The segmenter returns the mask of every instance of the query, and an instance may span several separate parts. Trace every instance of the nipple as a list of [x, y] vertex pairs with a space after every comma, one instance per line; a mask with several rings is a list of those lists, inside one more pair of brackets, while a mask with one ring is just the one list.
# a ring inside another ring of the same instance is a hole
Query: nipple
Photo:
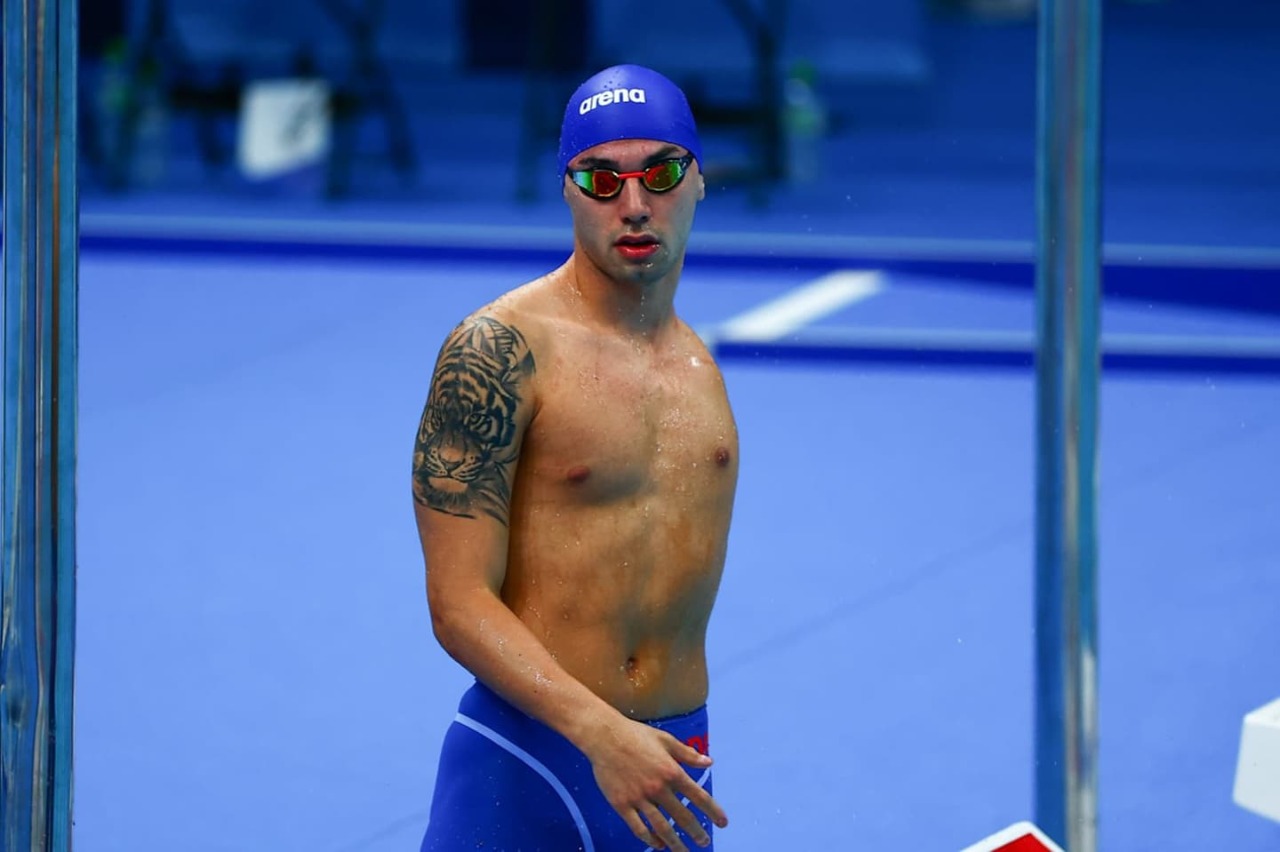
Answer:
[[566, 475], [567, 480], [573, 484], [580, 484], [589, 478], [590, 474], [590, 468], [584, 465], [578, 465], [569, 469]]
[[725, 467], [730, 462], [730, 453], [727, 447], [722, 446], [717, 448], [714, 455], [715, 463], [720, 467]]

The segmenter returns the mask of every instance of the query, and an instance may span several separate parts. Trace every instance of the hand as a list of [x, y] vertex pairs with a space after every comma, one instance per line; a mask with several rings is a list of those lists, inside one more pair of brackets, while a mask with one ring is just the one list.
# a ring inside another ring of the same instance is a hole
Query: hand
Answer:
[[712, 760], [663, 731], [633, 720], [622, 718], [586, 752], [592, 764], [595, 778], [607, 801], [622, 817], [637, 838], [655, 849], [668, 849], [674, 852], [689, 852], [668, 820], [673, 821], [700, 846], [708, 845], [710, 837], [692, 812], [681, 801], [681, 796], [709, 816], [718, 827], [727, 826], [727, 818], [715, 800], [686, 773], [681, 764], [702, 768], [710, 767]]

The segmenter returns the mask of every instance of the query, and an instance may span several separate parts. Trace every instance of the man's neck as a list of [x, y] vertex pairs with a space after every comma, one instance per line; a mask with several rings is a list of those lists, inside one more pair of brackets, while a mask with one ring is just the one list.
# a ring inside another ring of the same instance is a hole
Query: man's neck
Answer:
[[650, 338], [655, 337], [674, 320], [674, 298], [679, 272], [678, 268], [664, 278], [654, 281], [618, 281], [606, 275], [596, 266], [579, 255], [575, 255], [564, 265], [564, 279], [574, 299], [579, 300], [591, 321], [617, 330], [626, 334]]

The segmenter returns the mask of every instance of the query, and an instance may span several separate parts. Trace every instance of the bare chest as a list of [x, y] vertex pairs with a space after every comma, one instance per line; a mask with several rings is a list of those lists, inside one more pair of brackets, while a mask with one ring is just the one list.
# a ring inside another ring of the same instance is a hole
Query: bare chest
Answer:
[[560, 489], [584, 502], [606, 502], [644, 494], [690, 494], [711, 496], [722, 489], [731, 490], [736, 477], [738, 444], [731, 411], [717, 368], [694, 353], [652, 363], [595, 358], [562, 362], [541, 396], [539, 411], [526, 437], [523, 462], [543, 487]]

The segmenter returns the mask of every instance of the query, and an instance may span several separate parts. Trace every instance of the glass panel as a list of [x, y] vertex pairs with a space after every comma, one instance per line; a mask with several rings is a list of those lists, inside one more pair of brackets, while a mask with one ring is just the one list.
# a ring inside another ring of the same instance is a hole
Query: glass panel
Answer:
[[[1018, 0], [689, 2], [641, 12], [629, 4], [338, 0], [99, 2], [87, 5], [83, 70], [83, 328], [76, 830], [81, 848], [177, 849], [416, 848], [427, 825], [443, 745], [472, 677], [435, 641], [409, 487], [415, 436], [442, 342], [468, 313], [563, 264], [576, 243], [607, 257], [621, 227], [667, 235], [670, 210], [697, 189], [690, 177], [643, 212], [565, 192], [557, 152], [561, 118], [649, 102], [570, 98], [584, 78], [616, 62], [649, 64], [683, 87], [699, 125], [704, 183], [675, 306], [720, 365], [737, 422], [739, 478], [725, 570], [706, 638], [714, 793], [730, 817], [720, 848], [962, 848], [1034, 815], [1036, 7]], [[1230, 801], [1242, 718], [1278, 696], [1268, 628], [1277, 588], [1274, 488], [1280, 340], [1278, 115], [1255, 97], [1280, 76], [1270, 6], [1106, 2], [1104, 6], [1104, 350], [1099, 479], [1101, 849], [1274, 849], [1277, 826]], [[556, 362], [574, 328], [599, 316], [546, 309], [562, 325], [531, 344], [540, 377], [586, 413], [556, 433], [583, 458], [558, 461], [561, 512], [623, 459], [650, 461], [636, 479], [661, 495], [656, 448], [690, 404], [628, 418], [626, 383], [599, 381], [644, 349], [622, 348]], [[615, 529], [651, 522], [645, 545], [666, 541], [702, 508], [664, 515], [637, 495], [630, 513], [594, 491]], [[636, 622], [659, 638], [690, 627], [656, 605]], [[663, 363], [644, 363], [651, 395], [687, 388]], [[717, 464], [719, 444], [681, 478], [689, 495]], [[565, 806], [554, 786], [537, 781], [496, 805], [542, 796]], [[647, 247], [629, 246], [627, 264], [655, 263]], [[580, 606], [606, 586], [580, 579]], [[635, 601], [677, 600], [668, 584]]]

